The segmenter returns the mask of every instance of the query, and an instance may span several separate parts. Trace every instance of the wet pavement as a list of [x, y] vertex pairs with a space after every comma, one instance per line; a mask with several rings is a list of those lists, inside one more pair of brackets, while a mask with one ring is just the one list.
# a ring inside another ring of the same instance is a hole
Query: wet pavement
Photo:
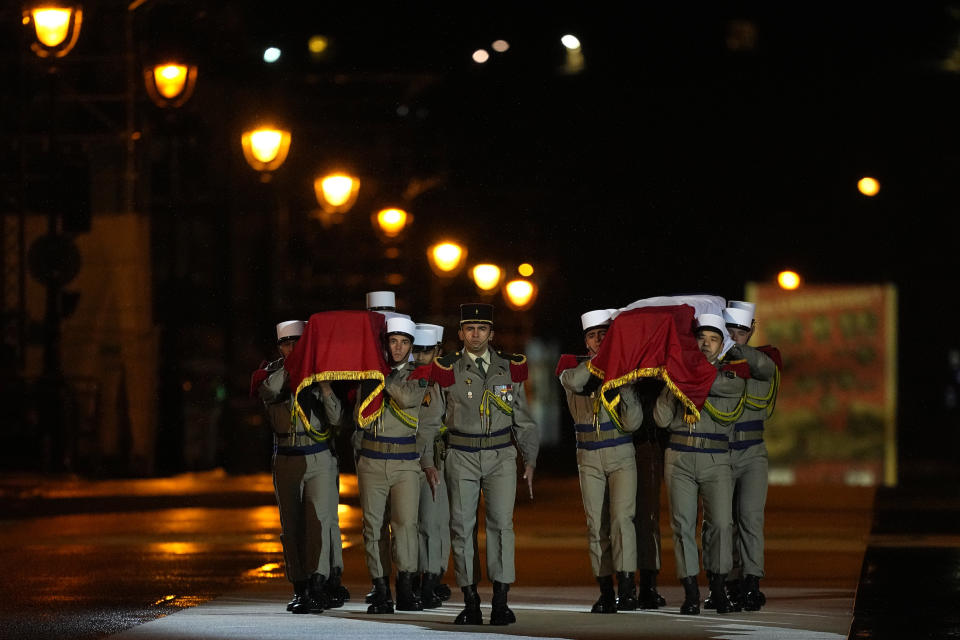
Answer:
[[[355, 478], [344, 474], [341, 519], [345, 549], [345, 582], [356, 597], [344, 610], [316, 616], [293, 616], [282, 610], [291, 590], [283, 577], [278, 518], [269, 474], [234, 476], [215, 471], [163, 479], [94, 481], [75, 478], [0, 477], [0, 559], [8, 579], [0, 582], [0, 638], [93, 638], [130, 630], [122, 637], [266, 637], [282, 628], [289, 638], [307, 631], [315, 635], [328, 620], [340, 620], [344, 627], [323, 628], [323, 632], [369, 637], [371, 623], [393, 635], [424, 628], [450, 632], [458, 595], [440, 611], [391, 616], [388, 623], [367, 615], [359, 600], [369, 586], [362, 555]], [[873, 489], [858, 488], [771, 487], [767, 515], [767, 607], [759, 613], [682, 617], [676, 614], [681, 597], [674, 573], [672, 542], [664, 513], [663, 569], [659, 581], [669, 604], [665, 611], [593, 616], [586, 613], [596, 596], [585, 547], [585, 527], [576, 477], [544, 477], [538, 477], [536, 501], [518, 497], [516, 517], [518, 582], [510, 594], [521, 622], [506, 628], [483, 627], [476, 632], [559, 637], [656, 637], [697, 638], [773, 634], [777, 637], [845, 637], [851, 623], [853, 600], [872, 521]], [[801, 632], [826, 636], [790, 635]]]

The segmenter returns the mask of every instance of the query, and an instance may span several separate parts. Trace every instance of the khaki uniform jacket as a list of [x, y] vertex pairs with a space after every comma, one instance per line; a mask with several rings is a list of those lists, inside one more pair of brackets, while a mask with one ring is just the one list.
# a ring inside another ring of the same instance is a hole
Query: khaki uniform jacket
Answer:
[[[525, 465], [535, 466], [539, 448], [539, 431], [529, 411], [524, 382], [514, 382], [511, 377], [510, 361], [491, 349], [488, 353], [490, 364], [485, 376], [480, 373], [474, 360], [466, 351], [458, 351], [455, 355], [459, 356], [451, 365], [456, 381], [443, 389], [446, 424], [451, 435], [464, 434], [469, 437], [486, 436], [508, 429], [512, 430]], [[425, 438], [429, 434], [430, 442], [440, 427], [440, 416], [430, 411], [423, 422]], [[512, 416], [507, 414], [495, 401], [484, 398], [487, 390], [512, 410]], [[481, 415], [482, 402], [487, 410]]]

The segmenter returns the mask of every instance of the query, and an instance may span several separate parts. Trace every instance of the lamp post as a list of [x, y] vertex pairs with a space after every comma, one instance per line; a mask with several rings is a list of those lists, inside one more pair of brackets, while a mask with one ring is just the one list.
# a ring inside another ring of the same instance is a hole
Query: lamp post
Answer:
[[271, 125], [264, 125], [244, 132], [241, 137], [241, 143], [245, 159], [251, 167], [260, 173], [262, 182], [270, 182], [271, 174], [283, 164], [287, 156], [291, 142], [291, 132]]
[[436, 277], [431, 279], [431, 311], [436, 316], [441, 315], [443, 308], [443, 290], [462, 269], [466, 261], [467, 249], [455, 241], [451, 240], [444, 240], [429, 247], [426, 252], [431, 269]]
[[23, 24], [33, 24], [36, 39], [31, 44], [31, 48], [40, 58], [58, 58], [66, 56], [75, 45], [80, 33], [82, 21], [82, 8], [78, 5], [45, 2], [35, 3], [24, 10]]
[[482, 263], [474, 266], [471, 270], [471, 276], [480, 293], [484, 295], [493, 295], [501, 282], [502, 276], [502, 270], [497, 265], [489, 263]]
[[320, 210], [317, 216], [326, 228], [339, 222], [344, 214], [350, 211], [357, 199], [361, 182], [354, 174], [343, 171], [336, 171], [315, 177], [314, 188], [316, 197]]
[[198, 72], [196, 66], [182, 63], [177, 61], [169, 61], [147, 67], [143, 71], [146, 90], [150, 98], [160, 108], [176, 108], [181, 106], [190, 99], [195, 88]]

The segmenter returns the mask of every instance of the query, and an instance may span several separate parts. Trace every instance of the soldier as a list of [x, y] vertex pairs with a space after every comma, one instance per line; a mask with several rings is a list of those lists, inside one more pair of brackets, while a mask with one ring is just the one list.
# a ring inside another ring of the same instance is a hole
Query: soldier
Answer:
[[[587, 521], [589, 554], [592, 568], [600, 589], [600, 597], [591, 609], [591, 613], [613, 613], [637, 609], [634, 578], [637, 562], [634, 518], [637, 492], [637, 468], [632, 433], [642, 423], [643, 412], [632, 384], [618, 390], [620, 399], [614, 416], [600, 402], [595, 384], [596, 380], [587, 367], [587, 361], [597, 354], [610, 323], [611, 313], [605, 309], [584, 313], [580, 319], [589, 356], [576, 366], [561, 371], [559, 378], [566, 392], [568, 405], [575, 423], [578, 465], [583, 505]], [[613, 570], [617, 574], [619, 593], [615, 596], [612, 575]]]
[[341, 423], [342, 408], [329, 383], [320, 383], [300, 395], [310, 422], [310, 430], [298, 418], [291, 420], [291, 392], [283, 361], [292, 351], [307, 324], [297, 320], [278, 323], [277, 328], [278, 348], [283, 358], [268, 366], [265, 379], [258, 386], [258, 392], [266, 407], [275, 435], [273, 473], [282, 531], [281, 537], [287, 578], [294, 584], [294, 596], [286, 608], [293, 613], [321, 612], [324, 608], [343, 605], [342, 594], [339, 589], [343, 566], [338, 518], [337, 462], [331, 451], [332, 429]]
[[[475, 552], [474, 539], [480, 495], [483, 491], [485, 507], [487, 575], [494, 582], [490, 624], [502, 626], [516, 621], [507, 603], [509, 585], [515, 581], [513, 515], [517, 480], [515, 438], [523, 456], [525, 480], [532, 500], [534, 471], [539, 445], [539, 432], [528, 410], [523, 382], [526, 378], [526, 357], [494, 351], [489, 347], [493, 336], [493, 306], [488, 304], [462, 304], [459, 335], [464, 349], [435, 360], [436, 375], [443, 391], [449, 449], [444, 463], [450, 506], [450, 523], [456, 580], [464, 595], [465, 609], [455, 618], [455, 624], [483, 624], [478, 591], [479, 560]], [[438, 418], [432, 417], [433, 429], [439, 430]]]
[[768, 478], [768, 453], [763, 439], [764, 421], [772, 412], [779, 384], [778, 365], [779, 353], [774, 347], [760, 347], [757, 351], [747, 345], [755, 329], [754, 304], [731, 300], [723, 313], [728, 333], [748, 360], [757, 360], [751, 367], [752, 376], [747, 380], [746, 399], [743, 415], [736, 421], [730, 443], [733, 483], [733, 569], [728, 578], [727, 587], [732, 599], [739, 599], [744, 610], [758, 611], [765, 603], [765, 597], [759, 589], [759, 581], [764, 575], [764, 515]]
[[[439, 562], [429, 561], [440, 568], [436, 578], [433, 593], [441, 602], [446, 601], [451, 597], [450, 588], [442, 582], [450, 558], [451, 544], [449, 522], [449, 510], [448, 495], [443, 470], [443, 459], [446, 454], [446, 429], [442, 426], [443, 400], [438, 386], [432, 391], [427, 392], [430, 398], [437, 403], [433, 407], [441, 415], [441, 426], [435, 440], [434, 449], [434, 460], [438, 473], [437, 497], [432, 506], [426, 507], [431, 514], [425, 518], [424, 510], [424, 500], [430, 487], [426, 481], [421, 490], [421, 530], [420, 543], [422, 571], [427, 552], [425, 548], [426, 539], [422, 528], [432, 522], [437, 522], [437, 533], [430, 543], [439, 543]], [[436, 338], [436, 347], [431, 351], [425, 348], [418, 353], [416, 344], [414, 348], [414, 357], [418, 365], [428, 364], [434, 359], [443, 355], [443, 338], [444, 328], [439, 325], [427, 323], [417, 323], [417, 329], [432, 329]], [[421, 597], [425, 604], [428, 600], [425, 595]]]
[[665, 477], [669, 498], [677, 571], [686, 595], [679, 613], [694, 615], [700, 612], [699, 590], [697, 584], [699, 569], [699, 555], [696, 540], [698, 497], [702, 498], [704, 519], [710, 529], [702, 535], [704, 568], [710, 572], [710, 597], [718, 613], [727, 613], [735, 610], [724, 589], [724, 580], [731, 567], [732, 489], [728, 431], [742, 405], [746, 382], [733, 372], [721, 370], [721, 359], [726, 331], [722, 317], [704, 312], [698, 317], [697, 340], [701, 351], [710, 363], [717, 367], [717, 374], [697, 423], [689, 424], [684, 421], [685, 409], [666, 385], [655, 403], [654, 417], [658, 426], [670, 429], [670, 439], [665, 458]]
[[[385, 382], [383, 415], [363, 430], [358, 467], [358, 478], [363, 516], [363, 530], [367, 564], [374, 586], [374, 594], [367, 613], [379, 614], [394, 613], [394, 606], [390, 599], [387, 574], [381, 561], [380, 538], [386, 506], [390, 502], [390, 524], [397, 568], [396, 595], [396, 608], [400, 610], [423, 610], [420, 600], [413, 590], [413, 574], [417, 571], [418, 555], [417, 525], [421, 475], [419, 451], [425, 446], [418, 439], [418, 416], [426, 385], [417, 380], [407, 380], [415, 367], [408, 360], [415, 331], [415, 324], [409, 319], [394, 317], [387, 320], [386, 334], [392, 370]], [[432, 448], [432, 432], [429, 442]]]
[[[374, 291], [366, 293], [365, 297], [366, 309], [370, 311], [376, 311], [388, 319], [395, 317], [410, 319], [410, 316], [396, 312], [396, 297], [394, 291]], [[392, 572], [391, 558], [392, 554], [392, 538], [390, 532], [390, 505], [387, 501], [382, 521], [382, 530], [380, 534], [380, 557], [384, 573], [388, 578]], [[354, 431], [352, 441], [354, 451], [355, 469], [359, 459], [363, 431], [358, 426]], [[366, 603], [371, 604], [376, 589], [372, 587], [365, 597]], [[389, 354], [385, 352], [385, 358], [389, 361]], [[359, 487], [359, 473], [358, 475], [358, 489]]]

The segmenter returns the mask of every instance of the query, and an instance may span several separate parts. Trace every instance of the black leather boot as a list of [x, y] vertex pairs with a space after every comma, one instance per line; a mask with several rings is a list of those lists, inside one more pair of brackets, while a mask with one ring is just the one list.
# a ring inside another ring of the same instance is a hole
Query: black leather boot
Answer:
[[390, 614], [394, 613], [394, 608], [393, 603], [390, 597], [390, 591], [387, 577], [380, 577], [373, 580], [372, 600], [367, 611], [370, 614]]
[[516, 622], [516, 618], [513, 612], [507, 605], [507, 595], [509, 591], [510, 585], [505, 583], [494, 581], [493, 586], [493, 595], [491, 603], [492, 607], [490, 621], [490, 625], [504, 625], [511, 624]]
[[435, 595], [443, 602], [448, 601], [452, 594], [448, 585], [442, 583], [443, 577], [445, 572], [441, 571], [437, 579], [438, 582], [434, 589]]
[[685, 599], [680, 608], [680, 613], [684, 615], [698, 615], [700, 612], [700, 595], [696, 576], [688, 576], [680, 579], [684, 590]]
[[461, 588], [464, 596], [464, 601], [465, 607], [456, 617], [454, 623], [458, 625], [482, 625], [482, 615], [480, 607], [480, 598], [475, 585], [469, 585]]
[[762, 594], [759, 589], [759, 577], [754, 575], [746, 574], [742, 582], [742, 601], [741, 599], [742, 608], [747, 611], [759, 611], [765, 602], [765, 598], [762, 598]]
[[600, 588], [600, 597], [594, 604], [590, 613], [617, 613], [617, 601], [612, 576], [596, 576], [596, 580]]
[[314, 573], [309, 580], [308, 594], [311, 604], [310, 613], [322, 613], [323, 610], [331, 608], [325, 591], [326, 577], [318, 573]]
[[[711, 597], [709, 592], [703, 603], [703, 610], [711, 610], [716, 608], [714, 603]], [[708, 583], [708, 584], [712, 583], [713, 577], [714, 574], [710, 571], [705, 571]]]
[[342, 567], [331, 567], [331, 574], [327, 581], [325, 590], [331, 608], [339, 608], [351, 597], [346, 587], [342, 585]]
[[617, 604], [618, 611], [632, 611], [637, 609], [636, 587], [633, 572], [617, 572], [618, 589]]
[[414, 574], [411, 572], [406, 572], [400, 571], [397, 576], [396, 584], [397, 590], [396, 609], [403, 611], [422, 611], [423, 607], [418, 592], [414, 591], [413, 586], [413, 580]]
[[718, 614], [723, 614], [732, 612], [736, 609], [726, 593], [725, 584], [725, 574], [716, 574], [711, 574], [709, 587], [711, 600]]
[[301, 606], [301, 601], [307, 597], [307, 592], [310, 580], [294, 581], [294, 595], [286, 607], [287, 612], [302, 613], [309, 613], [309, 606]]
[[420, 597], [423, 609], [433, 609], [441, 606], [442, 602], [437, 596], [435, 591], [439, 578], [438, 574], [433, 574], [428, 572], [424, 572], [421, 577], [420, 592]]
[[736, 612], [741, 610], [742, 584], [742, 580], [738, 579], [733, 579], [725, 581], [725, 586], [728, 597]]
[[656, 581], [657, 571], [638, 571], [638, 609], [655, 609], [666, 606], [666, 601], [658, 592], [656, 588]]

